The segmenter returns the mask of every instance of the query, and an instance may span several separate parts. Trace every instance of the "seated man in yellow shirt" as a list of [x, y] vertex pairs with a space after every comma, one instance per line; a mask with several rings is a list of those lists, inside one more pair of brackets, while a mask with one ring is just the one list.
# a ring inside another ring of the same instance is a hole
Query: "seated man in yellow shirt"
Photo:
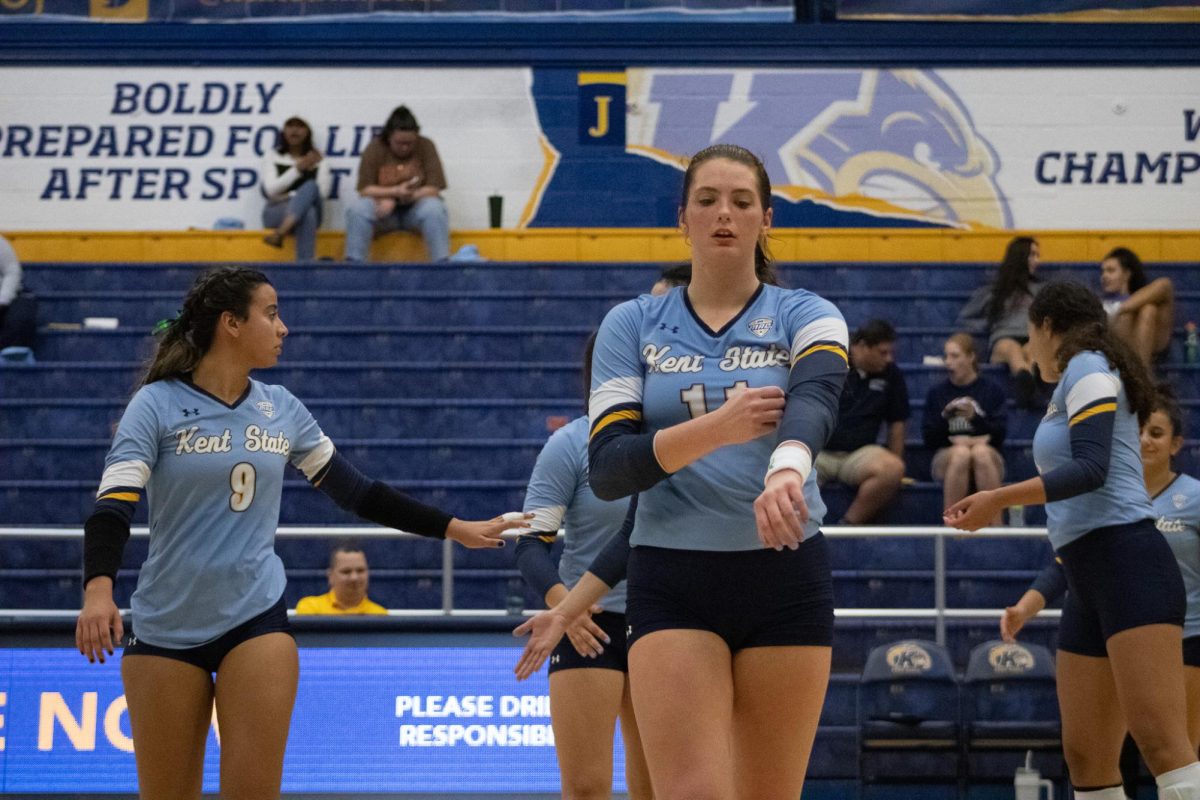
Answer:
[[338, 543], [331, 551], [330, 563], [326, 573], [330, 590], [326, 594], [301, 598], [296, 607], [296, 615], [362, 615], [371, 614], [380, 615], [388, 613], [385, 608], [367, 599], [369, 576], [366, 557], [360, 546], [351, 540]]

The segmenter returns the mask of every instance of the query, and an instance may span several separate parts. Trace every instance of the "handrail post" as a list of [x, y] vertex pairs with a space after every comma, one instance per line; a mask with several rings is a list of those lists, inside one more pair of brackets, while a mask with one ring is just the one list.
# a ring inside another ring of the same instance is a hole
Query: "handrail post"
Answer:
[[454, 604], [454, 558], [453, 541], [447, 538], [443, 540], [442, 555], [442, 613], [447, 616], [452, 615]]
[[943, 647], [946, 643], [946, 565], [945, 536], [939, 535], [934, 537], [935, 607], [935, 641]]

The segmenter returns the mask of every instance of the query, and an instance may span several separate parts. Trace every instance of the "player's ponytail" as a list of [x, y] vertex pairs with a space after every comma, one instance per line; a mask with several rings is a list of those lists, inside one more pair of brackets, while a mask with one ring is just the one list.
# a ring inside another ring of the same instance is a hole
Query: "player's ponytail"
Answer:
[[145, 385], [156, 381], [180, 376], [192, 371], [211, 346], [218, 321], [223, 313], [228, 311], [241, 320], [247, 319], [254, 289], [269, 281], [263, 272], [242, 267], [220, 267], [199, 275], [184, 300], [182, 309], [176, 319], [167, 326], [160, 339], [140, 385]]

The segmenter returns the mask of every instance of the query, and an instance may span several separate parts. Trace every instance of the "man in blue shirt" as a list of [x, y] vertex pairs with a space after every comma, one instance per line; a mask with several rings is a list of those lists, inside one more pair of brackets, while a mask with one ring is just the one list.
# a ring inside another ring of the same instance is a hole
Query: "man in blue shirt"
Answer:
[[[907, 388], [903, 375], [894, 362], [895, 328], [885, 320], [872, 319], [857, 330], [851, 338], [849, 371], [840, 400], [838, 421], [826, 448], [817, 455], [815, 465], [821, 483], [836, 480], [858, 489], [854, 500], [844, 514], [840, 523], [853, 525], [869, 523], [896, 494], [906, 470], [903, 459], [906, 422], [910, 412]], [[887, 424], [885, 446], [877, 444], [880, 426]]]

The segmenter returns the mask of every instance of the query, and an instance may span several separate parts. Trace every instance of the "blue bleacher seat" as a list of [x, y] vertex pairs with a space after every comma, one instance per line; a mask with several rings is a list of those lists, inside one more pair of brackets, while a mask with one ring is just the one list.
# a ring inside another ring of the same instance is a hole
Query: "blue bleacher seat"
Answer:
[[963, 718], [967, 775], [974, 780], [993, 780], [1011, 778], [1015, 769], [1024, 763], [1027, 750], [1034, 753], [1034, 765], [1045, 777], [1062, 778], [1064, 767], [1061, 752], [1061, 728], [1055, 684], [1054, 658], [1049, 650], [1035, 642], [1011, 643], [993, 640], [977, 645], [971, 653], [963, 684]]
[[903, 640], [877, 647], [868, 655], [858, 690], [857, 722], [860, 739], [860, 776], [865, 784], [892, 781], [957, 784], [960, 776], [960, 726], [959, 689], [949, 651], [932, 641]]

